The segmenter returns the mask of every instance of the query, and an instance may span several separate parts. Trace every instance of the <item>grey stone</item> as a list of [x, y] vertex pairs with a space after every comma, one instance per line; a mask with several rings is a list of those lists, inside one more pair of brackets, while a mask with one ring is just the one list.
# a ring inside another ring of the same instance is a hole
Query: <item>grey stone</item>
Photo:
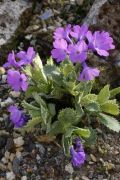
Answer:
[[86, 17], [83, 21], [89, 25], [92, 25], [97, 23], [97, 17], [99, 14], [101, 7], [108, 1], [106, 0], [95, 0], [91, 8]]
[[28, 2], [30, 1], [21, 0], [17, 0], [13, 1], [9, 0], [4, 0], [1, 2], [0, 0], [0, 46], [6, 43], [14, 34], [16, 30], [20, 24], [20, 20], [19, 20], [23, 12], [27, 9], [31, 7], [32, 7], [32, 3]]

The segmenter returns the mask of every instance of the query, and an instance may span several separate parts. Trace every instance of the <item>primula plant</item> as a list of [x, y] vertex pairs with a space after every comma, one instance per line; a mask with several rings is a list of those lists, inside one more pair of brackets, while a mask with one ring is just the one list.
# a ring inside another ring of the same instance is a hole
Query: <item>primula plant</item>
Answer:
[[61, 137], [63, 149], [66, 155], [71, 158], [72, 166], [80, 166], [85, 162], [86, 156], [84, 150], [83, 145], [89, 145], [95, 141], [96, 137], [96, 131], [92, 127], [93, 123], [97, 122], [103, 124], [110, 129], [117, 132], [120, 132], [120, 125], [114, 116], [119, 115], [119, 107], [115, 98], [113, 97], [120, 92], [120, 87], [110, 90], [110, 86], [107, 85], [101, 89], [99, 93], [95, 94], [93, 87], [95, 77], [99, 77], [100, 71], [95, 67], [89, 67], [87, 59], [88, 53], [93, 53], [97, 56], [109, 56], [109, 50], [114, 49], [113, 41], [108, 32], [101, 31], [103, 32], [96, 31], [92, 33], [85, 24], [81, 26], [77, 25], [73, 26], [69, 25], [64, 28], [60, 27], [55, 30], [54, 35], [53, 49], [51, 52], [52, 56], [47, 60], [44, 66], [39, 56], [32, 47], [28, 48], [27, 52], [21, 51], [16, 54], [13, 52], [8, 55], [8, 62], [4, 66], [7, 70], [7, 82], [14, 91], [21, 91], [25, 92], [25, 97], [20, 107], [13, 105], [8, 108], [10, 115], [10, 119], [16, 128], [29, 132], [36, 128], [41, 128], [42, 132], [47, 134], [49, 136], [57, 136]]

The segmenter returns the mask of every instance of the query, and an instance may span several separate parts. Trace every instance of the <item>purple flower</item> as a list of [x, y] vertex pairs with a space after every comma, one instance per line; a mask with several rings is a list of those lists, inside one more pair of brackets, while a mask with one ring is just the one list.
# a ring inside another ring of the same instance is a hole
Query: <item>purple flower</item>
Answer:
[[84, 24], [84, 25], [81, 26], [81, 27], [78, 25], [73, 26], [73, 31], [70, 32], [70, 35], [74, 38], [78, 40], [83, 40], [88, 30], [88, 26]]
[[88, 31], [86, 36], [89, 42], [89, 48], [93, 50], [93, 51], [97, 51], [97, 53], [101, 56], [109, 56], [108, 50], [116, 48], [115, 47], [113, 44], [113, 40], [110, 36], [108, 32], [101, 31], [103, 32], [98, 31], [94, 32], [93, 36], [92, 33], [89, 31]]
[[7, 77], [7, 81], [10, 86], [11, 86], [14, 91], [20, 91], [22, 89], [24, 91], [26, 91], [28, 87], [27, 78], [25, 75], [26, 74], [20, 74], [20, 72], [18, 71], [12, 70], [8, 70]]
[[28, 118], [24, 113], [24, 112], [20, 110], [15, 106], [11, 105], [12, 106], [9, 106], [8, 110], [10, 113], [10, 119], [16, 128], [20, 128], [20, 127], [24, 126], [28, 119]]
[[80, 75], [78, 79], [80, 81], [88, 81], [92, 80], [96, 77], [99, 76], [100, 71], [96, 68], [92, 68], [87, 66], [85, 62], [83, 65], [83, 70]]
[[54, 39], [57, 40], [64, 39], [68, 41], [70, 43], [72, 43], [72, 41], [69, 36], [71, 31], [71, 25], [70, 24], [68, 25], [64, 28], [60, 27], [55, 30], [54, 35]]
[[71, 160], [73, 166], [76, 167], [81, 165], [84, 164], [86, 157], [83, 147], [81, 143], [80, 138], [76, 138], [73, 146], [70, 148]]
[[53, 45], [55, 49], [54, 49], [51, 51], [52, 57], [56, 59], [58, 61], [56, 62], [61, 62], [62, 61], [66, 58], [67, 54], [67, 44], [66, 40], [62, 39], [58, 39], [60, 40], [55, 40], [55, 43], [54, 41]]
[[5, 68], [13, 67], [16, 68], [20, 68], [24, 63], [20, 61], [17, 62], [15, 58], [15, 55], [13, 50], [12, 53], [9, 53], [7, 61], [9, 61], [2, 66]]
[[75, 45], [71, 44], [68, 46], [68, 51], [70, 55], [70, 60], [74, 63], [79, 62], [77, 61], [81, 62], [85, 61], [87, 57], [87, 48], [88, 50], [87, 45], [83, 40], [81, 41], [80, 41], [76, 44]]
[[32, 59], [33, 60], [35, 56], [35, 52], [33, 48], [34, 47], [29, 47], [27, 51], [28, 52], [22, 51], [21, 50], [18, 54], [17, 52], [17, 56], [16, 54], [17, 58], [19, 58], [24, 65], [32, 63]]

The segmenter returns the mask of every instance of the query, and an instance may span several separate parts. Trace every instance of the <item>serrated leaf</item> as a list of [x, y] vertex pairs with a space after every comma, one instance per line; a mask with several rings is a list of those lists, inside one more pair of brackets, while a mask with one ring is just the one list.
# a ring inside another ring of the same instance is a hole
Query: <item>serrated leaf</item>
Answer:
[[79, 122], [80, 118], [76, 111], [74, 109], [70, 108], [66, 108], [62, 110], [61, 110], [58, 115], [58, 121], [57, 121], [52, 124], [52, 128], [51, 132], [54, 134], [57, 134], [64, 133], [73, 125], [77, 124]]
[[25, 97], [27, 98], [31, 96], [32, 96], [33, 93], [38, 92], [39, 92], [39, 89], [35, 86], [29, 86], [26, 92], [25, 93]]
[[90, 132], [90, 137], [88, 138], [86, 138], [85, 143], [86, 141], [86, 145], [90, 146], [95, 144], [97, 139], [97, 135], [96, 130], [95, 130], [91, 128], [89, 128]]
[[90, 130], [89, 129], [77, 128], [73, 130], [73, 134], [75, 134], [81, 137], [88, 138], [90, 137]]
[[110, 96], [111, 98], [116, 96], [116, 95], [120, 93], [120, 87], [119, 87], [112, 89], [110, 92]]
[[41, 121], [40, 115], [39, 117], [35, 117], [28, 121], [27, 125], [23, 127], [23, 130], [29, 131], [33, 128], [38, 124], [42, 122]]
[[71, 137], [67, 138], [65, 136], [64, 134], [62, 137], [62, 146], [65, 154], [69, 157], [70, 155], [70, 147], [72, 143], [72, 139], [70, 138]]
[[103, 90], [102, 88], [99, 94], [98, 95], [97, 99], [100, 105], [104, 104], [105, 102], [109, 100], [110, 96], [109, 85], [105, 85], [107, 86], [104, 86]]
[[47, 79], [44, 72], [42, 62], [38, 54], [37, 54], [33, 61], [33, 63], [36, 70], [36, 68], [39, 69], [41, 74], [44, 79], [44, 81], [48, 82], [47, 81]]
[[49, 102], [48, 107], [50, 114], [52, 117], [55, 116], [56, 112], [55, 108], [55, 104], [51, 103], [50, 104]]
[[90, 112], [99, 112], [100, 111], [100, 107], [98, 103], [97, 102], [94, 102], [90, 103], [84, 107]]
[[48, 108], [46, 103], [36, 92], [33, 96], [35, 100], [39, 105], [40, 107], [39, 112], [40, 110], [41, 116], [42, 118], [44, 123], [46, 124], [47, 123], [47, 119], [49, 115]]
[[53, 57], [51, 57], [47, 59], [47, 65], [53, 65], [54, 63], [53, 59], [51, 58]]
[[101, 106], [101, 110], [104, 112], [114, 115], [118, 115], [119, 113], [119, 106], [112, 100], [110, 100], [108, 101], [102, 105]]
[[34, 106], [29, 103], [28, 104], [25, 100], [24, 102], [23, 100], [22, 105], [26, 111], [27, 111], [32, 118], [38, 117], [41, 116], [40, 109], [38, 107]]
[[97, 100], [97, 95], [93, 94], [89, 94], [85, 96], [84, 96], [81, 101], [82, 105], [86, 105], [90, 103], [98, 101]]
[[102, 123], [107, 127], [112, 130], [118, 132], [120, 131], [120, 123], [116, 120], [118, 119], [116, 119], [111, 116], [105, 115], [107, 114], [100, 113], [99, 115], [99, 119], [101, 123]]

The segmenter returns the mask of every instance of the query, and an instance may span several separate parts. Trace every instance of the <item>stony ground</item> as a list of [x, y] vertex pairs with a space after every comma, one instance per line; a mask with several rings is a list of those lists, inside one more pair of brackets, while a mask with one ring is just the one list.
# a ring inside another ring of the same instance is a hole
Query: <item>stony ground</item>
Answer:
[[[85, 165], [79, 169], [73, 169], [69, 160], [65, 158], [64, 154], [61, 147], [56, 140], [49, 142], [49, 139], [42, 136], [38, 133], [39, 132], [23, 135], [14, 130], [12, 125], [10, 122], [6, 109], [11, 104], [19, 104], [23, 95], [12, 91], [11, 91], [6, 83], [6, 76], [4, 70], [0, 67], [0, 180], [65, 180], [90, 180], [88, 179], [97, 180], [120, 180], [120, 135], [107, 130], [102, 127], [103, 132], [99, 129], [97, 129], [98, 135], [98, 140], [96, 146], [90, 148], [86, 147], [85, 150], [87, 154], [87, 157]], [[51, 35], [55, 27], [67, 24], [68, 23], [80, 23], [85, 18], [90, 8], [93, 1], [91, 0], [83, 5], [81, 0], [66, 0], [62, 5], [60, 1], [52, 1], [47, 0], [43, 1], [36, 1], [36, 5], [33, 8], [32, 17], [31, 15], [27, 26], [21, 34], [17, 34], [18, 41], [16, 45], [16, 50], [19, 49], [25, 48], [29, 45], [33, 45], [42, 56], [44, 61], [45, 56], [50, 54], [51, 45], [52, 39]], [[101, 0], [102, 6], [98, 0], [96, 0], [93, 9], [97, 9], [94, 15], [88, 13], [87, 21], [91, 26], [91, 28], [103, 28], [112, 34], [117, 44], [117, 48], [110, 58], [112, 61], [109, 66], [109, 70], [113, 69], [115, 74], [113, 77], [113, 70], [108, 79], [112, 86], [116, 86], [120, 85], [120, 48], [120, 31], [119, 20], [120, 6], [118, 1], [107, 2], [107, 0]], [[101, 64], [98, 63], [98, 66], [106, 65], [106, 62], [102, 64], [105, 60], [101, 60]], [[93, 20], [92, 16], [97, 17], [93, 23]], [[96, 59], [92, 62], [96, 64]], [[103, 78], [101, 81], [104, 85]], [[46, 51], [42, 52], [44, 48]]]

